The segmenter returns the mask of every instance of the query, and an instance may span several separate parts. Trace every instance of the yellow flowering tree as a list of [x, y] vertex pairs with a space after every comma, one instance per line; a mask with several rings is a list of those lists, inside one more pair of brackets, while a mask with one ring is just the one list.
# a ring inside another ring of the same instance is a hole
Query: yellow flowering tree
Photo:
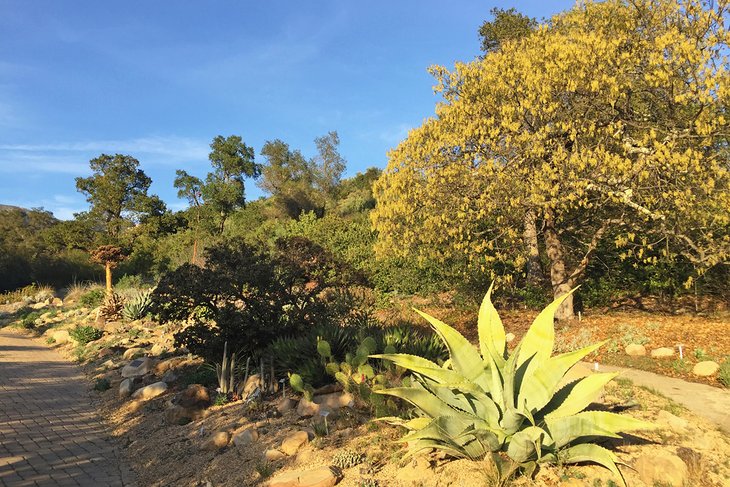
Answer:
[[[379, 236], [377, 252], [415, 254], [445, 260], [461, 254], [490, 270], [496, 262], [509, 262], [520, 272], [538, 252], [549, 265], [550, 280], [556, 297], [578, 284], [601, 240], [611, 237], [625, 256], [647, 261], [681, 255], [700, 271], [727, 261], [730, 254], [730, 210], [727, 109], [730, 96], [730, 76], [728, 72], [728, 1], [608, 0], [604, 2], [580, 4], [537, 28], [531, 35], [506, 42], [480, 59], [456, 65], [454, 70], [432, 67], [442, 99], [435, 113], [389, 154], [389, 165], [375, 187], [378, 205], [371, 218]], [[573, 315], [572, 300], [568, 298], [555, 316], [566, 319]]]

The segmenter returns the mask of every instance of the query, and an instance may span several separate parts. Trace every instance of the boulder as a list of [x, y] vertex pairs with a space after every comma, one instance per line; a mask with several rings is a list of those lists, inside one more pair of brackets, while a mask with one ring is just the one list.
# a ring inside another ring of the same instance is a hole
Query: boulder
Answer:
[[258, 439], [259, 434], [256, 428], [248, 426], [233, 433], [232, 441], [236, 447], [241, 447], [249, 445]]
[[51, 337], [52, 337], [56, 344], [63, 344], [69, 341], [70, 336], [68, 330], [59, 330], [54, 332], [53, 333]]
[[226, 431], [218, 431], [212, 435], [209, 439], [204, 442], [201, 447], [202, 449], [211, 451], [220, 450], [226, 447], [230, 440], [230, 434]]
[[48, 303], [44, 302], [39, 302], [41, 303], [36, 303], [31, 305], [30, 307], [35, 310], [39, 310], [47, 307], [48, 305]]
[[333, 467], [329, 467], [325, 466], [309, 470], [284, 473], [276, 476], [267, 483], [267, 487], [333, 487], [342, 477], [341, 472]]
[[649, 486], [660, 484], [676, 487], [682, 487], [687, 480], [688, 474], [688, 470], [687, 466], [681, 458], [674, 454], [666, 451], [642, 454], [636, 461], [634, 468], [642, 481]]
[[151, 355], [158, 356], [165, 352], [166, 352], [166, 348], [160, 345], [161, 344], [156, 344], [151, 348], [150, 353]]
[[647, 353], [646, 349], [644, 345], [631, 343], [625, 347], [625, 353], [630, 356], [645, 356]]
[[51, 305], [55, 307], [62, 307], [63, 305], [63, 300], [57, 297], [54, 297], [51, 302]]
[[665, 347], [660, 347], [662, 348], [653, 349], [651, 352], [651, 357], [656, 358], [665, 358], [672, 357], [674, 354], [674, 349]]
[[703, 361], [696, 364], [693, 368], [693, 374], [699, 376], [704, 377], [711, 376], [717, 373], [719, 369], [719, 364], [713, 361]]
[[129, 397], [132, 393], [134, 385], [134, 378], [127, 378], [122, 380], [119, 386], [119, 397], [124, 398]]
[[206, 413], [204, 410], [193, 408], [187, 408], [168, 402], [168, 407], [166, 408], [164, 413], [165, 421], [169, 424], [183, 425], [195, 420], [205, 417]]
[[271, 461], [271, 462], [279, 460], [286, 457], [286, 455], [282, 452], [278, 450], [274, 449], [267, 449], [264, 453], [264, 457], [266, 461]]
[[133, 360], [133, 361], [123, 367], [121, 373], [122, 377], [126, 378], [131, 377], [137, 377], [142, 376], [148, 373], [152, 367], [152, 360], [148, 357], [144, 357], [142, 358]]
[[130, 348], [126, 350], [123, 354], [123, 359], [126, 360], [131, 360], [141, 356], [144, 355], [144, 350], [141, 348], [133, 347], [135, 348]]
[[309, 439], [309, 434], [305, 431], [297, 431], [287, 436], [283, 441], [281, 445], [280, 450], [287, 455], [290, 456], [294, 455], [304, 444], [308, 443]]
[[147, 400], [151, 399], [162, 394], [167, 391], [168, 386], [165, 382], [159, 381], [141, 388], [134, 392], [132, 396], [134, 399]]

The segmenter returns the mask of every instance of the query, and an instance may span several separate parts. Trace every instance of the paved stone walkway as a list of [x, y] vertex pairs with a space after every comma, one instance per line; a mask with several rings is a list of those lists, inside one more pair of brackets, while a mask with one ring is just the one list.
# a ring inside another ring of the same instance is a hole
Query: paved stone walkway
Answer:
[[14, 487], [35, 486], [135, 486], [134, 475], [126, 465], [92, 405], [89, 397], [88, 384], [79, 368], [61, 357], [54, 351], [29, 338], [6, 329], [0, 329], [0, 486]]
[[682, 405], [694, 413], [711, 421], [726, 433], [730, 435], [730, 391], [703, 384], [685, 381], [680, 379], [668, 377], [642, 370], [606, 365], [600, 365], [601, 372], [620, 372], [621, 376], [631, 380], [634, 384], [654, 389], [665, 396]]

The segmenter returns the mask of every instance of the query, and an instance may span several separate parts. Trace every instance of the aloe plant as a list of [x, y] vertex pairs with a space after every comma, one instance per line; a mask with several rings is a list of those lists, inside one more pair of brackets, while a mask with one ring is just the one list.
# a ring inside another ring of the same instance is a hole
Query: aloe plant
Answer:
[[235, 353], [228, 357], [227, 348], [227, 340], [224, 344], [224, 349], [221, 364], [215, 364], [216, 373], [219, 385], [218, 390], [219, 394], [226, 395], [235, 391], [235, 381], [236, 371], [235, 367], [236, 357]]
[[390, 361], [412, 372], [411, 386], [374, 391], [403, 399], [417, 408], [421, 416], [410, 420], [391, 417], [382, 419], [403, 426], [410, 431], [400, 440], [410, 445], [410, 455], [434, 447], [455, 456], [476, 459], [502, 452], [529, 474], [540, 464], [593, 462], [608, 468], [625, 486], [625, 482], [616, 464], [620, 462], [614, 453], [592, 442], [598, 437], [618, 438], [619, 432], [654, 428], [652, 424], [627, 416], [604, 411], [585, 410], [599, 396], [604, 385], [617, 375], [610, 373], [596, 373], [560, 388], [561, 381], [569, 369], [606, 342], [602, 342], [571, 352], [552, 356], [554, 344], [554, 313], [568, 295], [558, 298], [538, 315], [524, 337], [511, 354], [507, 352], [504, 327], [491, 299], [491, 286], [480, 307], [478, 321], [479, 349], [452, 327], [425, 313], [415, 310], [429, 322], [448, 348], [450, 359], [442, 366], [418, 356], [403, 354], [379, 354], [372, 357]]

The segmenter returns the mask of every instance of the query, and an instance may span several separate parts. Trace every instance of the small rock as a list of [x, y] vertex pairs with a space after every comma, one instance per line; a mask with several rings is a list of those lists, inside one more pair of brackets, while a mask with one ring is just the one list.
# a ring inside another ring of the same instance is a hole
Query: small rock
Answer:
[[51, 305], [55, 307], [59, 307], [63, 306], [63, 300], [57, 297], [54, 297], [51, 302]]
[[685, 433], [689, 425], [688, 421], [673, 414], [665, 410], [660, 410], [657, 416], [658, 422], [666, 425], [672, 430], [679, 433]]
[[100, 365], [101, 368], [105, 370], [111, 369], [116, 367], [116, 364], [111, 359], [104, 362]]
[[248, 397], [252, 393], [253, 393], [256, 388], [260, 388], [261, 384], [261, 379], [259, 374], [255, 374], [248, 377], [244, 386], [243, 393], [244, 398]]
[[122, 368], [121, 374], [123, 378], [143, 376], [149, 372], [152, 366], [152, 361], [148, 356], [143, 358], [134, 360]]
[[719, 369], [719, 364], [713, 361], [703, 361], [696, 364], [693, 368], [693, 374], [698, 376], [705, 377], [714, 375]]
[[339, 480], [342, 476], [341, 472], [333, 467], [321, 467], [315, 469], [298, 472], [291, 472], [278, 475], [266, 484], [269, 487], [333, 487]]
[[299, 402], [297, 406], [296, 412], [300, 417], [315, 416], [319, 414], [320, 409], [319, 405], [313, 402], [306, 399], [307, 398], [302, 398]]
[[213, 434], [200, 448], [211, 451], [218, 450], [225, 448], [228, 444], [230, 440], [230, 434], [226, 431], [220, 431]]
[[169, 384], [175, 382], [178, 378], [178, 377], [174, 372], [173, 370], [169, 370], [162, 376], [161, 380]]
[[670, 485], [674, 487], [680, 487], [684, 485], [687, 479], [688, 473], [687, 465], [676, 455], [672, 453], [663, 451], [648, 454], [644, 454], [638, 458], [634, 466], [639, 476], [644, 483], [651, 486], [657, 484]]
[[283, 398], [278, 401], [276, 408], [279, 413], [283, 414], [295, 408], [296, 406], [296, 401], [290, 398]]
[[65, 343], [69, 341], [69, 334], [68, 330], [58, 330], [58, 331], [53, 332], [52, 337], [56, 344], [61, 344]]
[[44, 308], [48, 306], [48, 303], [44, 302], [39, 302], [41, 303], [36, 303], [30, 306], [31, 308], [35, 310], [39, 310]]
[[298, 431], [291, 434], [284, 439], [281, 445], [280, 450], [287, 455], [291, 456], [295, 454], [299, 449], [303, 445], [309, 442], [309, 434], [305, 431]]
[[641, 344], [636, 344], [632, 343], [625, 347], [625, 353], [630, 356], [645, 356], [647, 352], [645, 346]]
[[516, 338], [514, 334], [512, 333], [508, 333], [505, 335], [505, 339], [506, 343], [511, 343]]
[[134, 382], [134, 378], [127, 378], [122, 380], [119, 386], [119, 397], [124, 398], [129, 397], [132, 393]]
[[286, 455], [282, 452], [278, 450], [274, 449], [267, 449], [264, 453], [264, 457], [266, 461], [276, 461], [278, 460], [286, 457]]
[[177, 368], [188, 360], [187, 357], [173, 357], [160, 361], [155, 367], [155, 375], [162, 375], [169, 370]]
[[246, 446], [252, 443], [257, 440], [259, 436], [258, 431], [254, 428], [250, 426], [238, 431], [233, 434], [232, 442], [238, 447]]
[[135, 399], [148, 400], [162, 394], [167, 391], [168, 385], [164, 382], [160, 381], [141, 388], [134, 392], [135, 393], [131, 396]]
[[342, 392], [338, 393], [335, 393], [317, 396], [313, 397], [313, 403], [326, 407], [331, 410], [339, 409], [341, 407], [352, 407], [354, 404], [354, 397], [350, 394], [346, 392]]
[[656, 358], [666, 358], [671, 357], [674, 355], [674, 351], [672, 348], [662, 347], [661, 348], [653, 349], [651, 352], [651, 357]]
[[176, 396], [174, 402], [179, 405], [185, 408], [199, 408], [201, 409], [207, 407], [210, 403], [210, 396], [207, 388], [199, 384], [191, 384], [186, 389]]
[[142, 348], [138, 348], [134, 347], [136, 348], [130, 348], [126, 350], [123, 354], [123, 359], [126, 360], [131, 360], [138, 357], [142, 355], [144, 355], [144, 351]]
[[97, 355], [99, 359], [104, 358], [114, 355], [113, 349], [109, 348], [102, 348]]

